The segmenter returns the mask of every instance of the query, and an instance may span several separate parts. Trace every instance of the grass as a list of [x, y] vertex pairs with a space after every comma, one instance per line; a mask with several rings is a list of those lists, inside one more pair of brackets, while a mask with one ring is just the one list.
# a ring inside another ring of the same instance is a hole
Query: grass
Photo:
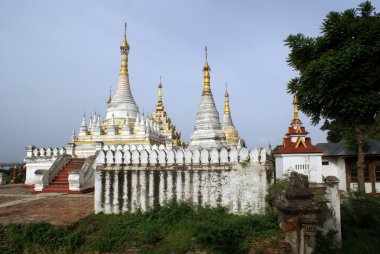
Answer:
[[212, 253], [247, 253], [251, 246], [251, 238], [259, 236], [267, 237], [274, 236], [278, 237], [280, 233], [275, 212], [264, 215], [240, 215], [230, 214], [225, 208], [193, 207], [184, 203], [170, 203], [164, 206], [157, 205], [148, 212], [127, 213], [120, 215], [93, 214], [84, 218], [64, 229], [45, 223], [38, 223], [22, 225], [14, 225], [0, 226], [0, 235], [2, 239], [6, 239], [0, 248], [0, 253], [123, 253], [127, 250], [135, 249], [139, 253], [185, 253], [199, 249], [208, 251]]

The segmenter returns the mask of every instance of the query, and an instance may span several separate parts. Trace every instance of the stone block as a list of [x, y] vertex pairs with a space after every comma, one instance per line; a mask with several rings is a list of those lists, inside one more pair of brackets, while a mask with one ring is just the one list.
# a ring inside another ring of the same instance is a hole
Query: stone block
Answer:
[[185, 152], [185, 163], [186, 165], [190, 165], [192, 162], [192, 153], [190, 149], [186, 148], [184, 154]]
[[254, 148], [250, 150], [250, 159], [251, 163], [254, 162], [259, 162], [259, 152], [257, 148]]
[[217, 149], [215, 148], [213, 148], [210, 153], [210, 160], [212, 164], [218, 164], [219, 162], [219, 153]]
[[200, 156], [201, 158], [200, 151], [198, 149], [194, 149], [192, 152], [192, 163], [196, 165], [200, 164]]
[[122, 164], [123, 164], [123, 154], [121, 150], [116, 150], [115, 153], [115, 164], [119, 165]]
[[242, 148], [241, 150], [240, 148], [239, 155], [239, 161], [242, 162], [247, 160], [248, 158], [249, 153], [247, 149], [246, 148]]
[[72, 171], [68, 173], [69, 190], [72, 191], [80, 191], [81, 185], [81, 175], [79, 171]]
[[158, 154], [159, 164], [163, 166], [166, 165], [166, 152], [163, 150], [159, 150]]
[[179, 165], [183, 165], [184, 163], [184, 154], [182, 149], [180, 149], [176, 151], [176, 163]]
[[174, 164], [175, 164], [175, 154], [173, 150], [169, 150], [167, 153], [167, 164], [171, 165]]
[[114, 151], [112, 150], [108, 150], [106, 154], [106, 163], [109, 165], [114, 164]]
[[140, 152], [136, 149], [137, 150], [133, 150], [132, 153], [132, 164], [135, 165], [139, 165], [140, 163]]
[[156, 150], [150, 150], [149, 157], [149, 161], [150, 165], [157, 165], [158, 161], [158, 154]]
[[129, 165], [131, 164], [131, 160], [132, 156], [130, 150], [125, 150], [124, 153], [124, 163], [125, 165]]
[[106, 156], [104, 151], [103, 150], [99, 151], [99, 152], [96, 159], [96, 164], [101, 165], [106, 164]]
[[206, 165], [210, 164], [209, 163], [209, 152], [205, 149], [204, 148], [201, 152], [201, 164]]
[[237, 152], [236, 148], [232, 148], [229, 153], [230, 162], [233, 163], [238, 161], [238, 150]]
[[223, 163], [227, 163], [229, 162], [228, 153], [227, 149], [223, 147], [220, 152], [220, 162]]
[[141, 165], [148, 165], [149, 161], [149, 155], [147, 151], [147, 150], [144, 149], [140, 151], [140, 161]]

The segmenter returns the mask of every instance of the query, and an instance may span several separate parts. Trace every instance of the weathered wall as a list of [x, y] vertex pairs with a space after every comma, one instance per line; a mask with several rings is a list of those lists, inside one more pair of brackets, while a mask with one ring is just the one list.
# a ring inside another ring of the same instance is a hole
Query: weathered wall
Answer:
[[265, 149], [253, 149], [249, 151], [243, 147], [239, 152], [233, 148], [230, 152], [225, 149], [208, 151], [204, 150], [150, 150], [128, 150], [115, 148], [115, 150], [100, 150], [98, 155], [95, 179], [95, 212], [116, 213], [128, 211], [134, 211], [138, 209], [146, 210], [155, 203], [163, 204], [168, 201], [187, 201], [199, 205], [209, 205], [214, 207], [220, 205], [226, 206], [235, 213], [263, 213], [265, 209], [265, 198], [268, 181], [271, 181], [270, 177], [273, 164], [267, 162]]

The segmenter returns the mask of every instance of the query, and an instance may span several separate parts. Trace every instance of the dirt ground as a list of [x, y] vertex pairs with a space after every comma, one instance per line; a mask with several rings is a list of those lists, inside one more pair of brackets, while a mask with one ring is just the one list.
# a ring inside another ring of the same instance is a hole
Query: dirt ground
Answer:
[[0, 186], [0, 224], [21, 223], [26, 223], [43, 221], [48, 222], [54, 225], [59, 225], [64, 226], [69, 225], [82, 218], [94, 212], [94, 202], [93, 193], [83, 194], [41, 194], [33, 195], [31, 189], [25, 189], [20, 186], [22, 185], [7, 185], [3, 186]]

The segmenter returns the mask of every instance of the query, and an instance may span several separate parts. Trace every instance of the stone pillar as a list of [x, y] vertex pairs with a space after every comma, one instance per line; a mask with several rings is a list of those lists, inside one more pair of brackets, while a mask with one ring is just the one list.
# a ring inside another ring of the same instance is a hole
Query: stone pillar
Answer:
[[105, 204], [104, 211], [107, 215], [108, 214], [112, 212], [111, 207], [111, 202], [110, 198], [111, 194], [111, 186], [110, 171], [108, 170], [106, 170], [102, 172], [104, 172], [105, 182]]
[[153, 207], [154, 203], [154, 188], [157, 187], [155, 188], [159, 187], [154, 185], [154, 171], [149, 171], [149, 196], [148, 194], [149, 198], [149, 203], [148, 203], [150, 208]]
[[312, 201], [313, 195], [309, 189], [309, 184], [307, 176], [293, 172], [292, 172], [289, 179], [289, 186], [287, 190], [282, 192], [274, 197], [274, 205], [279, 211], [280, 226], [287, 242], [291, 245], [292, 253], [309, 254], [313, 252], [315, 245], [315, 240], [316, 230], [319, 226], [317, 217], [320, 212], [319, 206]]
[[120, 213], [119, 204], [119, 198], [121, 194], [119, 191], [119, 170], [117, 169], [112, 173], [114, 173], [113, 194], [113, 213], [117, 213], [116, 214]]
[[192, 198], [194, 205], [202, 205], [198, 203], [198, 196], [199, 188], [200, 180], [199, 182], [200, 175], [198, 170], [195, 170], [193, 174], [193, 181], [192, 185], [193, 185], [192, 191], [193, 189], [192, 197], [194, 198]]
[[132, 191], [131, 196], [131, 212], [133, 212], [137, 210], [138, 206], [138, 179], [137, 172], [138, 171], [134, 170], [130, 173], [132, 174], [131, 187], [132, 187], [131, 190]]
[[173, 199], [173, 172], [172, 170], [168, 170], [167, 173], [167, 189], [166, 193], [167, 195], [167, 199], [168, 201], [172, 201]]
[[146, 170], [142, 170], [141, 172], [140, 170], [140, 206], [143, 211], [146, 211], [148, 208], [148, 200], [146, 200], [147, 181], [146, 180]]
[[164, 186], [165, 188], [164, 181], [164, 170], [160, 170], [159, 175], [160, 179], [159, 184], [159, 204], [162, 205], [164, 204], [165, 200], [165, 193]]
[[124, 170], [123, 173], [124, 180], [123, 191], [123, 201], [124, 199], [123, 205], [122, 212], [124, 212], [128, 211], [128, 201], [129, 203], [128, 196], [128, 180], [127, 175], [128, 177], [128, 171]]
[[105, 177], [103, 171], [102, 173], [101, 169], [96, 169], [95, 172], [95, 178], [94, 197], [94, 206], [95, 212], [96, 214], [103, 211], [102, 206], [102, 191], [104, 191], [104, 187], [102, 184], [102, 177]]
[[177, 173], [176, 181], [175, 185], [176, 183], [176, 193], [177, 201], [185, 200], [184, 199], [182, 193], [183, 195], [182, 175], [182, 171], [180, 170], [179, 170], [175, 173]]
[[332, 222], [329, 226], [329, 221], [326, 222], [324, 226], [327, 227], [327, 230], [331, 229], [338, 232], [336, 236], [336, 240], [340, 245], [342, 240], [341, 231], [341, 222], [340, 199], [339, 180], [337, 177], [333, 176], [328, 176], [323, 180], [326, 184], [326, 190], [327, 196], [330, 202], [329, 207], [333, 214]]

